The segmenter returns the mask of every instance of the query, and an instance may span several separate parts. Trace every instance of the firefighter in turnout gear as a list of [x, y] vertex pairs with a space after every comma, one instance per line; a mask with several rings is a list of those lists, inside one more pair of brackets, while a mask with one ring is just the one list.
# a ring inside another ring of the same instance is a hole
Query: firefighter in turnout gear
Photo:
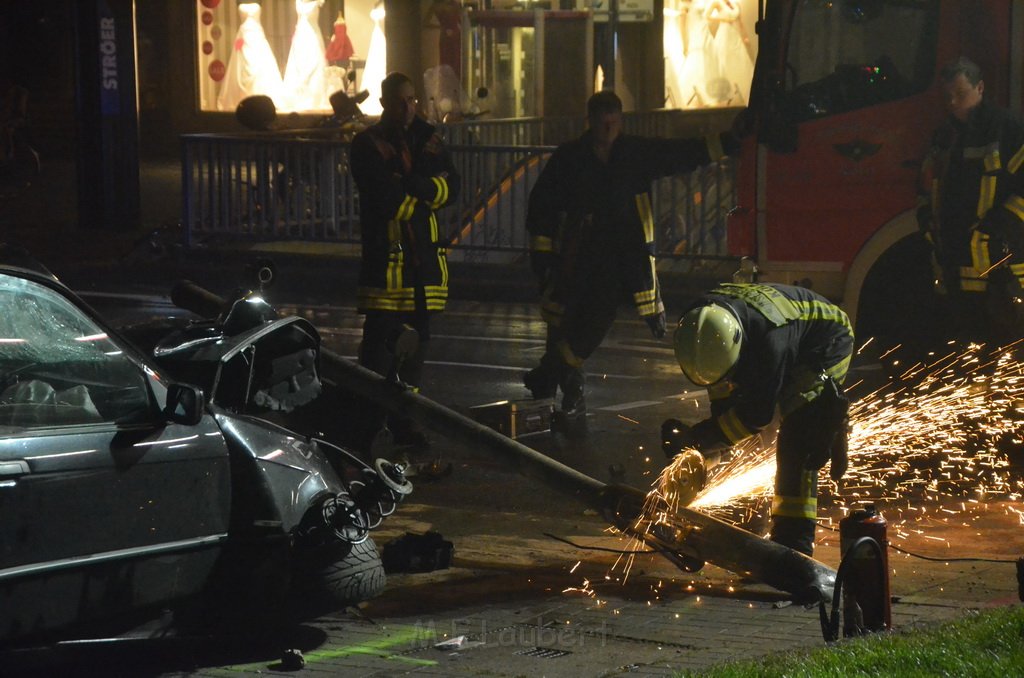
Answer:
[[813, 550], [816, 522], [818, 472], [831, 460], [830, 476], [837, 481], [846, 471], [848, 402], [841, 388], [848, 369], [855, 341], [848, 316], [837, 306], [808, 289], [780, 284], [724, 284], [706, 293], [682, 316], [674, 335], [674, 350], [682, 371], [694, 384], [707, 387], [711, 403], [711, 417], [689, 427], [674, 418], [662, 424], [663, 448], [669, 457], [692, 448], [712, 459], [755, 434], [772, 422], [777, 411], [781, 417], [776, 454], [775, 494], [772, 506], [771, 540], [811, 556]]
[[725, 151], [739, 146], [730, 134], [700, 139], [653, 139], [622, 134], [622, 102], [612, 91], [602, 91], [592, 96], [587, 105], [589, 129], [579, 138], [558, 146], [531, 191], [526, 223], [531, 239], [531, 265], [541, 288], [541, 313], [548, 327], [546, 351], [537, 367], [524, 375], [524, 383], [536, 399], [554, 397], [560, 387], [563, 393], [561, 411], [570, 421], [585, 413], [583, 364], [604, 339], [615, 318], [617, 306], [624, 294], [628, 296], [656, 339], [665, 335], [665, 313], [655, 269], [655, 235], [650, 196], [651, 183], [655, 178], [693, 170], [721, 158]]
[[[351, 168], [360, 196], [362, 255], [357, 294], [357, 310], [365, 316], [359, 363], [386, 376], [395, 363], [394, 344], [404, 327], [413, 327], [419, 335], [419, 348], [403, 361], [396, 377], [414, 387], [418, 387], [430, 332], [430, 315], [445, 309], [448, 292], [448, 274], [445, 243], [441, 238], [435, 211], [455, 201], [461, 181], [433, 126], [417, 116], [415, 91], [411, 80], [402, 73], [391, 73], [381, 82], [383, 112], [378, 123], [355, 136], [351, 147]], [[391, 421], [396, 443], [425, 444], [425, 437], [406, 420]]]
[[934, 254], [933, 266], [940, 293], [948, 296], [961, 339], [1006, 341], [1019, 338], [1022, 289], [1024, 278], [1024, 123], [1012, 113], [989, 104], [983, 97], [984, 85], [979, 67], [963, 56], [942, 69], [944, 100], [950, 113], [949, 124], [936, 132], [932, 150], [923, 165], [921, 188], [925, 203], [918, 212], [918, 222]]

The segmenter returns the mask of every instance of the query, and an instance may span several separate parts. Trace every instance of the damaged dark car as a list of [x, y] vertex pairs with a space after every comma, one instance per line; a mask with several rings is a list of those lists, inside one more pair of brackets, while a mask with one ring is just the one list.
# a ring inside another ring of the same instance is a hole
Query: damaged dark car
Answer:
[[243, 294], [212, 320], [172, 319], [116, 331], [43, 267], [8, 252], [0, 258], [0, 520], [0, 647], [65, 638], [117, 634], [147, 619], [171, 617], [176, 629], [279, 623], [314, 602], [335, 608], [371, 598], [384, 588], [385, 574], [370, 532], [412, 489], [399, 467], [382, 459], [365, 460], [339, 445], [289, 426], [290, 416], [322, 398], [325, 387], [319, 375], [320, 338], [313, 326], [299, 317], [280, 317], [255, 294]]

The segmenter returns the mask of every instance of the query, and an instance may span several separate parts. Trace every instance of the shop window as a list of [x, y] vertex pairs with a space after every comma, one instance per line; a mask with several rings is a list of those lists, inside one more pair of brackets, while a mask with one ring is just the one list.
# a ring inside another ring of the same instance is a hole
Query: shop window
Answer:
[[749, 99], [757, 48], [754, 24], [757, 18], [757, 0], [664, 0], [663, 44], [665, 59], [665, 108], [702, 108], [728, 106], [745, 106]]
[[365, 70], [384, 71], [384, 65], [367, 64], [369, 54], [384, 59], [384, 46], [372, 44], [374, 40], [383, 43], [383, 8], [374, 0], [263, 0], [259, 2], [236, 2], [232, 0], [196, 0], [197, 72], [200, 110], [233, 112], [243, 98], [257, 94], [270, 96], [280, 112], [330, 112], [329, 97], [334, 91], [345, 90], [353, 94], [362, 88]]
[[794, 120], [807, 120], [836, 114], [903, 98], [928, 89], [934, 74], [938, 16], [938, 0], [803, 0], [797, 8], [788, 49], [787, 70], [787, 106]]

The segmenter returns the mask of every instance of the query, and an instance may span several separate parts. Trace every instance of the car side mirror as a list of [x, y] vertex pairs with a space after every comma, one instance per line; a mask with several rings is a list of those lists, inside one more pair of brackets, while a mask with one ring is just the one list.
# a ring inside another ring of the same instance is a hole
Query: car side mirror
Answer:
[[172, 383], [168, 386], [166, 402], [163, 412], [168, 422], [191, 426], [197, 425], [201, 420], [205, 410], [205, 397], [202, 390], [195, 386], [178, 383]]

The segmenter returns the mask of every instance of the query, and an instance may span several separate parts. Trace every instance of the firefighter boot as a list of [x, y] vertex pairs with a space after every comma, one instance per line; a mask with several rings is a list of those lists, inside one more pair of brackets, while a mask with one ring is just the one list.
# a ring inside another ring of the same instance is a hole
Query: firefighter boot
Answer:
[[523, 374], [523, 382], [525, 386], [530, 392], [534, 399], [554, 398], [557, 388], [557, 379], [554, 373], [542, 362], [539, 366]]
[[575, 368], [568, 368], [561, 382], [563, 394], [561, 411], [567, 420], [579, 419], [586, 416], [586, 407], [584, 393], [584, 386], [585, 378], [582, 370]]
[[587, 431], [586, 426], [586, 407], [584, 393], [584, 377], [581, 370], [573, 368], [566, 368], [560, 383], [563, 393], [561, 409], [554, 413], [552, 421], [553, 430], [560, 432], [569, 437], [584, 437]]
[[785, 516], [773, 516], [770, 540], [809, 556], [813, 556], [816, 526], [816, 521], [808, 518], [797, 518]]
[[563, 369], [563, 363], [551, 347], [551, 342], [549, 339], [549, 345], [541, 359], [538, 366], [523, 375], [523, 382], [527, 389], [531, 391], [532, 397], [538, 399], [554, 398], [558, 387], [560, 374]]

